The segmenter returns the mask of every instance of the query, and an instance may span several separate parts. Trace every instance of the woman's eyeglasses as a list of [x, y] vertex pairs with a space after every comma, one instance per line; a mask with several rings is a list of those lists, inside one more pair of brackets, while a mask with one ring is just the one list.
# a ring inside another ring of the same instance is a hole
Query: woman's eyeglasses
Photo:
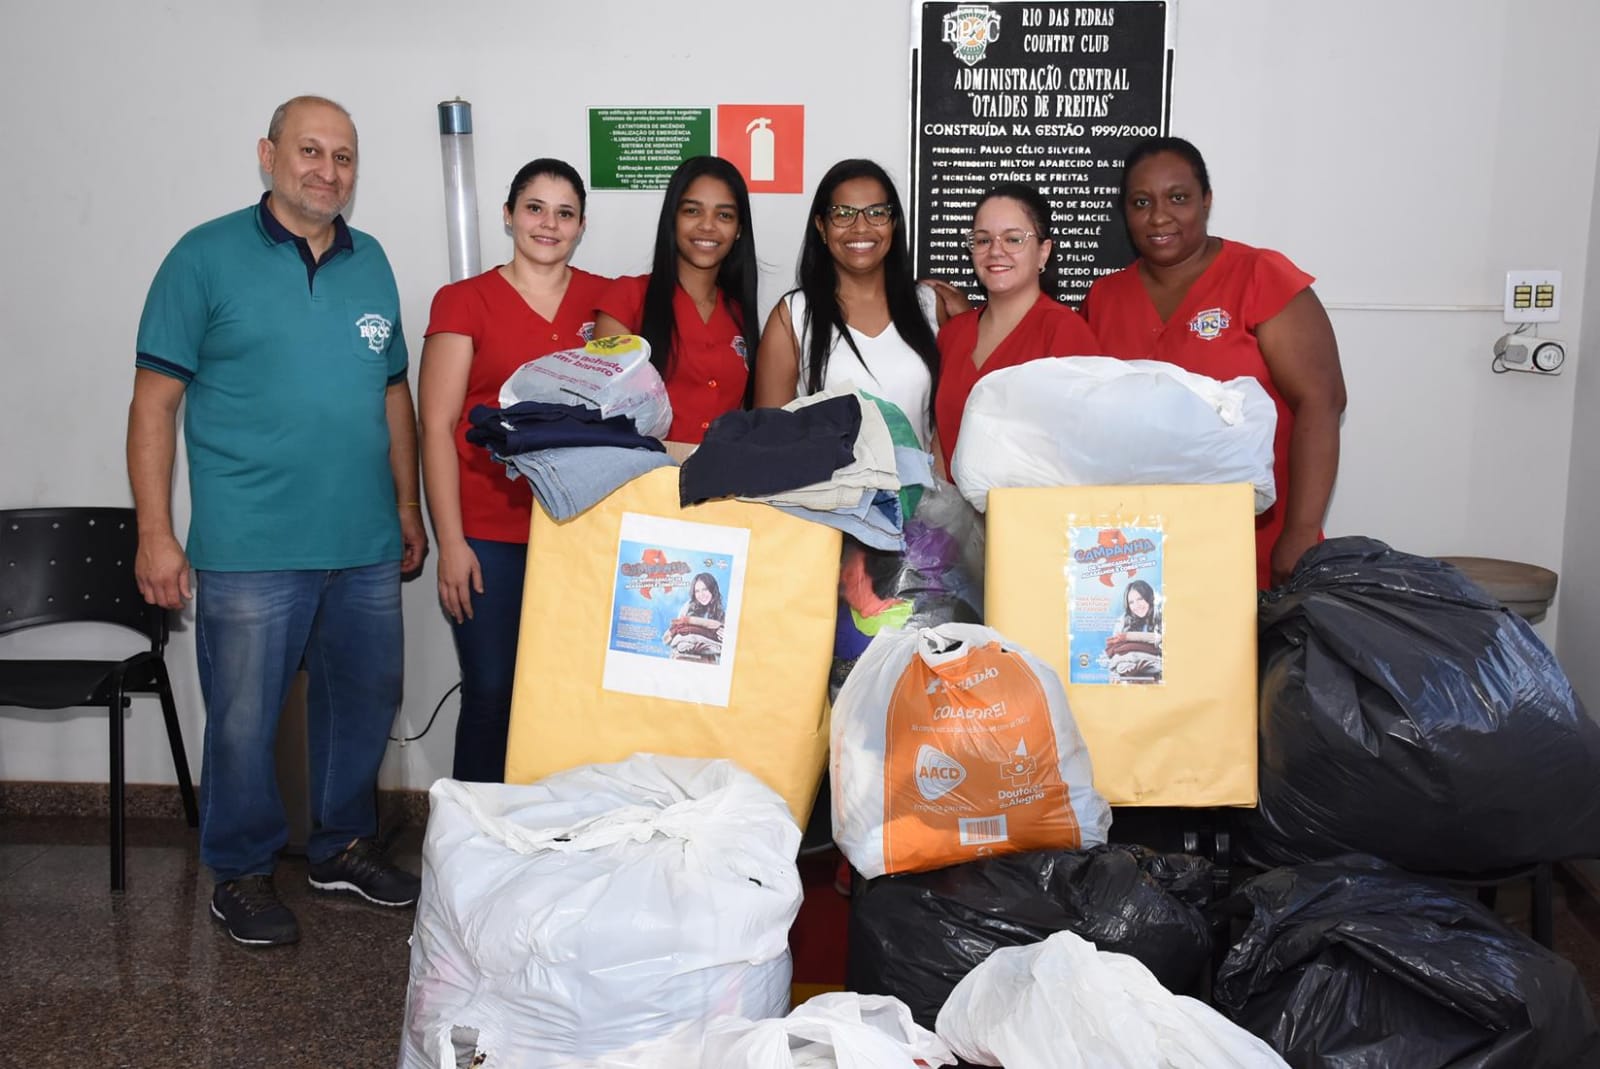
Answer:
[[830, 205], [826, 213], [831, 225], [837, 228], [845, 228], [853, 224], [858, 215], [864, 216], [869, 224], [876, 227], [883, 227], [889, 225], [894, 216], [893, 206], [887, 203], [880, 203], [862, 207], [839, 204]]
[[998, 237], [984, 232], [976, 232], [966, 236], [966, 244], [969, 249], [979, 252], [988, 251], [997, 239], [1008, 252], [1019, 252], [1025, 245], [1029, 239], [1035, 236], [1032, 232], [1017, 230], [1002, 232]]

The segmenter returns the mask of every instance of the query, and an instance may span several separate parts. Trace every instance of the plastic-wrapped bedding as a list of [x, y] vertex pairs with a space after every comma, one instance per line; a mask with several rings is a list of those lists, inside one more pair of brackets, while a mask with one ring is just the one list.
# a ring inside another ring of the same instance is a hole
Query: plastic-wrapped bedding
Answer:
[[962, 493], [979, 511], [986, 511], [988, 490], [1009, 487], [1251, 483], [1258, 514], [1274, 503], [1273, 446], [1277, 415], [1275, 405], [1258, 381], [1245, 377], [1222, 382], [1159, 361], [1114, 359], [1109, 357], [1060, 357], [1035, 360], [983, 376], [968, 397], [951, 472]]

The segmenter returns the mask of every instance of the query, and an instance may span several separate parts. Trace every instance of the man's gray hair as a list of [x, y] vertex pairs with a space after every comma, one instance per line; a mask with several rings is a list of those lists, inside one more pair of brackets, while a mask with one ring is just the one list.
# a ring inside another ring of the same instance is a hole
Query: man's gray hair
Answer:
[[294, 106], [302, 104], [313, 104], [329, 106], [341, 112], [351, 123], [354, 130], [354, 122], [347, 109], [337, 102], [325, 97], [314, 95], [301, 95], [290, 99], [279, 105], [272, 114], [267, 133], [267, 140], [275, 145], [279, 142], [288, 113]]

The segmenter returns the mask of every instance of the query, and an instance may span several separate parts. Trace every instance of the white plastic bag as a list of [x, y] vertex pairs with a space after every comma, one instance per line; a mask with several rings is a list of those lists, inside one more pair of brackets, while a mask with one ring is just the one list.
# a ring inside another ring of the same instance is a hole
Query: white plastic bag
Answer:
[[964, 496], [980, 511], [986, 510], [988, 490], [1004, 487], [1252, 483], [1259, 514], [1274, 502], [1273, 446], [1277, 415], [1274, 403], [1258, 381], [1245, 377], [1222, 382], [1158, 361], [1086, 356], [1037, 359], [983, 376], [968, 396], [951, 474]]
[[1026, 1069], [1286, 1069], [1286, 1063], [1269, 1046], [1196, 999], [1170, 994], [1139, 961], [1127, 955], [1097, 951], [1092, 943], [1064, 930], [1035, 945], [997, 949], [958, 984], [937, 1017], [936, 1031], [962, 1059], [981, 1065]]
[[400, 1062], [402, 1069], [454, 1069], [456, 1040], [488, 1055], [487, 1065], [537, 1069], [625, 1048], [725, 1014], [764, 1019], [787, 1011], [791, 970], [786, 937], [802, 897], [795, 859], [800, 833], [782, 797], [731, 762], [638, 754], [618, 764], [573, 769], [527, 787], [439, 780], [431, 790]]
[[840, 992], [820, 995], [797, 1008], [786, 1018], [754, 1023], [744, 1034], [709, 1037], [704, 1050], [703, 1069], [734, 1067], [753, 1069], [915, 1069], [919, 1065], [934, 1067], [954, 1064], [955, 1058], [946, 1043], [914, 1022], [905, 1004], [889, 996]]
[[834, 841], [863, 876], [933, 869], [988, 856], [1042, 849], [1074, 849], [1103, 843], [1111, 822], [1109, 806], [1094, 789], [1090, 756], [1071, 714], [1058, 675], [1049, 667], [987, 627], [948, 623], [934, 628], [881, 631], [855, 665], [834, 703], [830, 737]]
[[594, 339], [580, 349], [565, 350], [545, 355], [521, 366], [503, 383], [499, 397], [501, 408], [527, 401], [582, 405], [599, 410], [603, 418], [622, 414], [630, 418], [640, 434], [661, 439], [669, 430], [673, 413], [665, 386], [650, 359], [650, 346], [643, 338], [630, 334]]
[[816, 996], [785, 1017], [756, 1021], [736, 1017], [718, 1018], [701, 1029], [694, 1027], [672, 1037], [589, 1061], [571, 1063], [562, 1069], [916, 1069], [920, 1066], [932, 1068], [954, 1064], [955, 1057], [943, 1040], [915, 1023], [905, 1004], [889, 996], [834, 992]]
[[982, 609], [985, 567], [985, 518], [962, 495], [955, 485], [936, 476], [934, 486], [922, 495], [912, 521], [948, 532], [958, 547], [961, 564], [973, 585], [973, 604]]

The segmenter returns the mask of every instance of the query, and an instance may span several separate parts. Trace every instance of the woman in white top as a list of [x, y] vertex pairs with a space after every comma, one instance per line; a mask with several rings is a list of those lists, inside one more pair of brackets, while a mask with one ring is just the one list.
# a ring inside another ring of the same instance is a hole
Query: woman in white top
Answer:
[[822, 179], [814, 197], [797, 275], [798, 288], [785, 295], [772, 310], [757, 354], [754, 404], [771, 408], [826, 389], [855, 388], [897, 405], [910, 421], [923, 447], [930, 448], [933, 389], [938, 380], [937, 330], [945, 315], [934, 292], [913, 279], [899, 196], [885, 170], [870, 160], [850, 159], [835, 164]]

